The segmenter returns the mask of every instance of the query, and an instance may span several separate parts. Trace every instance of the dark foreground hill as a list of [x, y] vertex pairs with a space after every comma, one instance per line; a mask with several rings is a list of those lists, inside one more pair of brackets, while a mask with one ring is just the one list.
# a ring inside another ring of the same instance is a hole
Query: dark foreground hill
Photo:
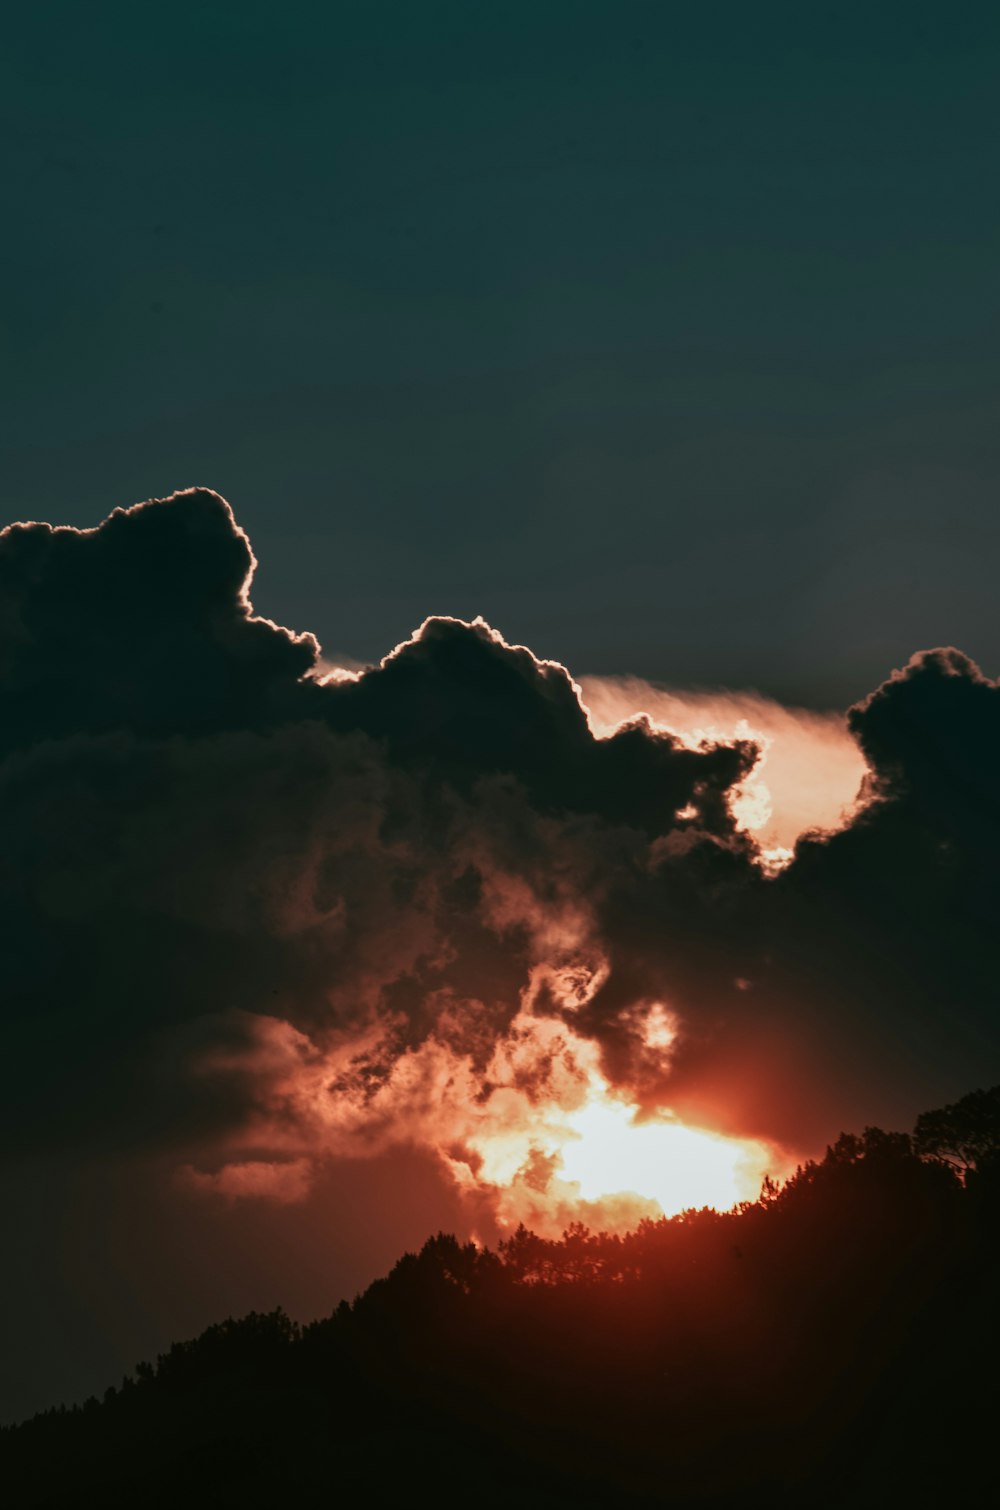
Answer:
[[516, 1506], [849, 1507], [963, 1506], [989, 1502], [995, 1469], [996, 1381], [1000, 1315], [997, 1281], [1000, 1199], [995, 1130], [1000, 1093], [994, 1090], [920, 1121], [915, 1138], [868, 1129], [862, 1137], [842, 1136], [823, 1159], [734, 1213], [690, 1212], [619, 1237], [574, 1228], [553, 1243], [522, 1230], [494, 1253], [440, 1235], [331, 1317], [300, 1329], [280, 1311], [222, 1322], [79, 1409], [53, 1411], [0, 1434], [0, 1493], [8, 1506]]

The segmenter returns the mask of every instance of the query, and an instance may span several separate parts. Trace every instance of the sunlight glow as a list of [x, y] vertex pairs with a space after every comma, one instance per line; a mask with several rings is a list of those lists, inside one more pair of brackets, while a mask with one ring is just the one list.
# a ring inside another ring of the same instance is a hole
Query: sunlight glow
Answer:
[[563, 1177], [578, 1184], [582, 1198], [597, 1202], [613, 1194], [633, 1193], [656, 1202], [665, 1215], [707, 1205], [726, 1210], [740, 1200], [757, 1198], [763, 1177], [773, 1161], [770, 1151], [752, 1141], [731, 1139], [669, 1121], [635, 1122], [630, 1107], [605, 1095], [565, 1117], [573, 1135], [562, 1148]]
[[[595, 954], [537, 971], [517, 1015], [495, 1044], [487, 1067], [434, 1038], [402, 1053], [391, 1039], [386, 1045], [387, 1071], [372, 1084], [369, 1068], [383, 1048], [379, 1026], [319, 1053], [306, 1037], [278, 1020], [255, 1019], [254, 1063], [266, 1062], [286, 1104], [295, 1106], [298, 1125], [311, 1127], [310, 1145], [333, 1157], [375, 1156], [400, 1143], [434, 1151], [464, 1197], [504, 1231], [522, 1224], [541, 1235], [557, 1237], [572, 1223], [582, 1222], [595, 1231], [628, 1231], [642, 1220], [707, 1206], [722, 1210], [758, 1197], [764, 1174], [780, 1177], [789, 1169], [785, 1151], [747, 1138], [729, 1137], [680, 1123], [665, 1104], [646, 1117], [625, 1089], [611, 1086], [604, 1074], [598, 1044], [575, 1033], [570, 1021], [534, 1012], [536, 993], [545, 987], [545, 1002], [560, 1001], [570, 1015], [597, 990], [606, 973], [606, 963]], [[231, 1144], [223, 1169], [184, 1171], [185, 1186], [230, 1200], [253, 1198], [284, 1202], [304, 1198], [314, 1170], [301, 1139], [268, 1137], [274, 1158], [262, 1160], [259, 1128], [249, 1124], [243, 1145]], [[653, 1001], [637, 1006], [632, 1025], [646, 1062], [666, 1076], [680, 1025], [670, 1003]]]
[[[761, 746], [762, 756], [748, 778], [730, 794], [730, 808], [739, 829], [753, 835], [762, 849], [760, 864], [768, 875], [776, 875], [791, 859], [796, 841], [804, 832], [838, 830], [857, 809], [867, 766], [842, 714], [787, 707], [752, 692], [714, 691], [675, 691], [633, 678], [583, 677], [581, 690], [592, 730], [604, 738], [624, 721], [643, 715], [695, 748], [703, 741], [753, 740]], [[676, 815], [686, 822], [697, 817], [697, 808], [689, 805]]]

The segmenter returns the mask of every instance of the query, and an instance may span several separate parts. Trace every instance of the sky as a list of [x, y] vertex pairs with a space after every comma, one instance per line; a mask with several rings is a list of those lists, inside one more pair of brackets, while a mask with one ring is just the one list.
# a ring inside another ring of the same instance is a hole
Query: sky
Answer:
[[954, 642], [989, 669], [1000, 669], [992, 591], [997, 535], [997, 307], [1000, 23], [988, 5], [677, 5], [548, 0], [504, 3], [179, 4], [36, 4], [7, 21], [3, 51], [5, 390], [0, 478], [7, 516], [92, 526], [111, 508], [198, 484], [223, 492], [256, 543], [259, 611], [317, 634], [329, 653], [376, 660], [431, 613], [482, 614], [508, 637], [585, 673], [634, 675], [675, 685], [748, 686], [807, 707], [846, 707], [919, 647]]
[[657, 4], [31, 6], [8, 25], [0, 58], [7, 215], [0, 450], [0, 962], [6, 1090], [0, 1108], [0, 1200], [15, 1240], [0, 1252], [0, 1418], [101, 1389], [141, 1358], [229, 1313], [282, 1304], [301, 1318], [326, 1312], [439, 1228], [491, 1242], [521, 1221], [553, 1233], [573, 1218], [617, 1228], [689, 1200], [734, 1201], [850, 1128], [911, 1125], [919, 1112], [1000, 1078], [995, 950], [1000, 638], [995, 616], [999, 25], [984, 7], [716, 6], [710, 13]]

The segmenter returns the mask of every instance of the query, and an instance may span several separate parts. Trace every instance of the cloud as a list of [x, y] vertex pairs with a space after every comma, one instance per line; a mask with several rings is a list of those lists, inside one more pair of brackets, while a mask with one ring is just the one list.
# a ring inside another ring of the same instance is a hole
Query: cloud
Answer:
[[678, 1104], [725, 1123], [759, 1121], [770, 1098], [790, 1129], [820, 1129], [836, 1117], [845, 1125], [880, 1120], [908, 1126], [917, 1110], [996, 1073], [1000, 1056], [1000, 978], [997, 974], [992, 922], [999, 901], [996, 868], [1000, 826], [993, 765], [997, 742], [1000, 690], [969, 658], [948, 647], [919, 654], [848, 713], [848, 725], [868, 763], [864, 797], [850, 823], [835, 832], [802, 836], [793, 863], [744, 909], [740, 921], [755, 944], [744, 970], [746, 1011], [726, 1010], [713, 1033], [682, 1046], [673, 1063]]
[[178, 1184], [199, 1192], [223, 1197], [229, 1200], [252, 1199], [272, 1201], [280, 1205], [300, 1202], [307, 1196], [311, 1182], [311, 1169], [307, 1159], [295, 1159], [282, 1162], [275, 1161], [249, 1160], [227, 1164], [215, 1171], [202, 1171], [189, 1165], [181, 1166], [178, 1172]]
[[[202, 1194], [288, 1203], [303, 1198], [329, 1161], [430, 1150], [478, 1223], [563, 1221], [575, 1206], [614, 1223], [649, 1206], [627, 1172], [601, 1207], [588, 1206], [561, 1162], [575, 1116], [595, 1105], [802, 1149], [850, 1124], [964, 1091], [998, 1050], [992, 956], [997, 812], [991, 784], [998, 689], [954, 651], [916, 659], [843, 720], [736, 694], [674, 694], [631, 681], [575, 683], [566, 669], [507, 641], [483, 621], [431, 618], [376, 666], [331, 679], [316, 642], [255, 616], [248, 596], [255, 560], [225, 501], [201, 489], [115, 513], [91, 532], [19, 524], [0, 534], [0, 824], [0, 914], [5, 1061], [14, 1067], [0, 1122], [5, 1158], [166, 1159]], [[761, 847], [785, 845], [795, 856], [776, 877], [761, 865]]]
[[0, 534], [0, 696], [3, 700], [2, 749], [17, 749], [50, 738], [123, 729], [154, 737], [274, 726], [290, 717], [303, 717], [319, 691], [303, 679], [315, 664], [319, 649], [312, 635], [295, 635], [251, 613], [248, 595], [256, 563], [247, 539], [223, 498], [198, 488], [167, 499], [116, 510], [98, 528], [86, 530], [35, 523], [11, 525]]
[[967, 656], [949, 647], [919, 654], [849, 713], [849, 724], [868, 762], [870, 803], [854, 824], [826, 842], [807, 840], [778, 895], [776, 927], [788, 927], [805, 948], [822, 946], [833, 932], [840, 947], [827, 950], [826, 999], [838, 995], [861, 1025], [859, 1044], [878, 1038], [879, 1050], [905, 1082], [921, 1081], [929, 1105], [942, 1084], [972, 1083], [995, 1070], [1000, 1028], [1000, 987], [991, 932], [998, 899], [996, 859], [1000, 842], [1000, 809], [996, 793], [995, 754], [1000, 726], [1000, 690]]
[[632, 825], [656, 835], [672, 827], [680, 810], [690, 806], [717, 832], [730, 832], [725, 792], [749, 773], [759, 753], [752, 741], [733, 739], [694, 748], [639, 717], [600, 740], [593, 735], [575, 683], [561, 664], [540, 660], [523, 646], [512, 646], [480, 618], [471, 623], [440, 617], [427, 620], [416, 634], [359, 679], [331, 687], [325, 718], [340, 730], [360, 728], [385, 742], [393, 760], [409, 767], [434, 768], [438, 778], [461, 788], [487, 775], [514, 775], [537, 808], [547, 812], [591, 812], [608, 823]]

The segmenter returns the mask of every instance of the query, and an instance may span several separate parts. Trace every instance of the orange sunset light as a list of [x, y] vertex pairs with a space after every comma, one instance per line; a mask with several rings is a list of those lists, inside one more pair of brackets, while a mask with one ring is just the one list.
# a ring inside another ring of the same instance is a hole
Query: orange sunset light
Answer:
[[566, 1119], [573, 1135], [562, 1148], [563, 1177], [578, 1184], [582, 1198], [595, 1203], [615, 1195], [631, 1193], [655, 1202], [666, 1217], [690, 1208], [705, 1206], [726, 1210], [741, 1200], [757, 1198], [764, 1175], [774, 1170], [774, 1152], [756, 1142], [725, 1137], [668, 1120], [635, 1122], [632, 1108], [606, 1095], [593, 1099]]
[[[742, 1200], [757, 1199], [765, 1175], [780, 1176], [787, 1172], [788, 1160], [781, 1150], [751, 1139], [731, 1137], [683, 1124], [667, 1112], [640, 1120], [638, 1107], [614, 1093], [593, 1065], [580, 1092], [561, 1104], [558, 1100], [528, 1109], [515, 1093], [505, 1092], [493, 1102], [492, 1113], [468, 1140], [481, 1160], [472, 1182], [466, 1169], [454, 1170], [460, 1182], [490, 1186], [496, 1192], [498, 1220], [508, 1228], [522, 1221], [555, 1235], [575, 1219], [608, 1230], [625, 1230], [644, 1217], [672, 1216], [686, 1209], [706, 1207], [727, 1210]], [[505, 1112], [498, 1116], [502, 1096]]]

